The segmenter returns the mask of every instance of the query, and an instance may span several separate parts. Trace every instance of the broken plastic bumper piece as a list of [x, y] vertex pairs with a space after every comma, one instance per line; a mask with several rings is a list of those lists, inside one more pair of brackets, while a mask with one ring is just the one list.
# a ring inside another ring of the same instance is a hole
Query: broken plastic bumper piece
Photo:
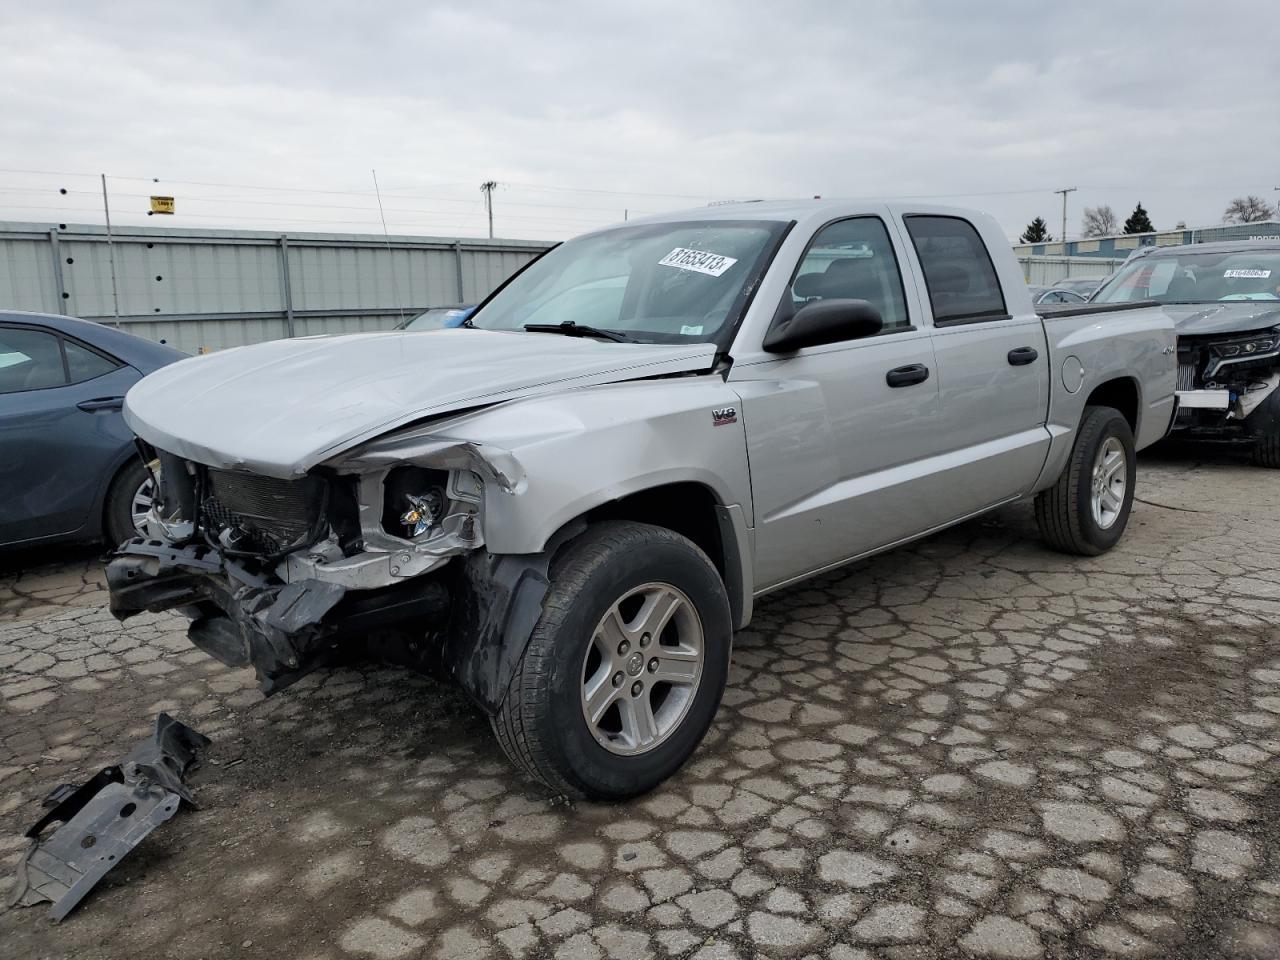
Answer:
[[[24, 834], [32, 842], [20, 863], [11, 903], [28, 906], [50, 901], [50, 919], [59, 923], [115, 865], [162, 823], [171, 818], [183, 802], [195, 807], [192, 795], [182, 779], [199, 751], [209, 745], [209, 739], [164, 713], [160, 713], [153, 736], [135, 746], [120, 764], [104, 768], [81, 786], [62, 785], [43, 802], [51, 809]], [[50, 835], [44, 831], [54, 823], [60, 824]]]
[[204, 545], [177, 547], [137, 538], [121, 545], [113, 554], [106, 571], [112, 614], [122, 620], [144, 611], [155, 612], [178, 608], [192, 618], [187, 634], [192, 643], [229, 667], [254, 667], [265, 695], [283, 689], [337, 656], [344, 645], [385, 627], [407, 622], [425, 626], [442, 621], [449, 609], [446, 589], [432, 578], [413, 578], [389, 587], [350, 591], [336, 583], [309, 578], [285, 583]]

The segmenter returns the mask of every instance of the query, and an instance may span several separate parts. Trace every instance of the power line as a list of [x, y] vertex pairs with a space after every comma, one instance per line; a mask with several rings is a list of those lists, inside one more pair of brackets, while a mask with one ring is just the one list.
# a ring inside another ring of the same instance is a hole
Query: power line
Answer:
[[[181, 217], [222, 221], [239, 221], [269, 223], [302, 223], [377, 226], [379, 221], [374, 217], [362, 220], [330, 218], [304, 218], [258, 217], [230, 214], [205, 214], [183, 213]], [[609, 221], [548, 217], [521, 217], [509, 216], [505, 219], [532, 223], [549, 224], [583, 224], [600, 226]], [[40, 211], [47, 214], [52, 208], [44, 206], [0, 204], [0, 209]], [[70, 212], [101, 213], [101, 207], [61, 207], [52, 212]], [[391, 224], [403, 227], [412, 226], [431, 226], [434, 222], [417, 220], [393, 220]], [[459, 211], [437, 211], [443, 217], [454, 217]], [[470, 210], [463, 219], [469, 218], [474, 213]], [[405, 211], [423, 213], [429, 211]]]
[[[230, 203], [251, 203], [257, 206], [280, 207], [299, 207], [317, 209], [370, 210], [373, 206], [316, 202], [264, 200], [255, 197], [215, 196], [192, 194], [181, 194], [180, 199], [184, 202]], [[568, 204], [548, 204], [515, 200], [506, 200], [510, 206], [535, 209], [616, 212], [617, 206], [583, 206]], [[391, 199], [420, 200], [442, 203], [471, 205], [475, 202], [469, 198], [453, 198], [403, 194]], [[14, 193], [40, 196], [49, 193], [49, 187], [0, 187], [0, 193]], [[62, 189], [68, 195], [97, 195], [97, 190]], [[148, 198], [150, 194], [116, 191], [116, 197]], [[407, 206], [398, 206], [393, 209], [437, 213], [454, 213]], [[655, 212], [651, 211], [639, 211], [632, 208], [634, 212]]]

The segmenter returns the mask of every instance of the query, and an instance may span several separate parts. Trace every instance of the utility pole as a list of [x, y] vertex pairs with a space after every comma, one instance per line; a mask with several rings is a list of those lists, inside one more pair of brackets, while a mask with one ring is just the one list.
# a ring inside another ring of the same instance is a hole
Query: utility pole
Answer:
[[1077, 191], [1077, 187], [1072, 187], [1053, 191], [1062, 195], [1063, 199], [1062, 226], [1062, 232], [1060, 238], [1061, 242], [1064, 244], [1063, 249], [1065, 253], [1066, 248], [1067, 220], [1067, 195], [1071, 192]]
[[498, 185], [495, 181], [489, 180], [484, 182], [480, 185], [480, 189], [485, 196], [485, 200], [488, 219], [488, 235], [491, 240], [494, 237], [492, 195], [493, 191]]
[[113, 302], [114, 326], [119, 327], [119, 307], [112, 231], [109, 210], [109, 206], [105, 174], [100, 174], [101, 178], [104, 208], [104, 214], [106, 226]]

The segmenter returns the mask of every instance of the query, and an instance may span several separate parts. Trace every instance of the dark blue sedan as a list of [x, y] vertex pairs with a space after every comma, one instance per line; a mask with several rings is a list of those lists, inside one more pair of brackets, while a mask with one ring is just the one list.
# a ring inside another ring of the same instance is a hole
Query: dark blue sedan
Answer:
[[48, 542], [105, 539], [113, 545], [135, 535], [136, 525], [150, 508], [152, 478], [139, 456], [120, 410], [126, 391], [143, 376], [186, 355], [176, 350], [104, 325], [62, 316], [0, 311], [0, 547], [25, 546]]

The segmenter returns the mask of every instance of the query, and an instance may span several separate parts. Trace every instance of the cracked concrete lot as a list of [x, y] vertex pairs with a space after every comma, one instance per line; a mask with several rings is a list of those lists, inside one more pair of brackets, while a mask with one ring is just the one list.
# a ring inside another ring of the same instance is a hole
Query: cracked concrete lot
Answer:
[[9, 872], [46, 792], [119, 758], [163, 708], [215, 739], [209, 759], [192, 778], [202, 807], [160, 827], [59, 927], [39, 907], [0, 915], [4, 957], [572, 958], [809, 956], [829, 958], [1280, 957], [1280, 477], [1221, 455], [1164, 453], [1142, 459], [1134, 518], [1119, 548], [1096, 560], [1059, 556], [1038, 545], [1027, 507], [1013, 508], [763, 600], [753, 627], [737, 637], [730, 687], [712, 732], [689, 766], [653, 795], [627, 805], [566, 804], [517, 776], [502, 758], [485, 723], [456, 692], [380, 665], [318, 675], [264, 702], [247, 671], [228, 670], [187, 645], [179, 618], [147, 615], [120, 626], [107, 614], [97, 564], [84, 552], [0, 577], [0, 858]]

